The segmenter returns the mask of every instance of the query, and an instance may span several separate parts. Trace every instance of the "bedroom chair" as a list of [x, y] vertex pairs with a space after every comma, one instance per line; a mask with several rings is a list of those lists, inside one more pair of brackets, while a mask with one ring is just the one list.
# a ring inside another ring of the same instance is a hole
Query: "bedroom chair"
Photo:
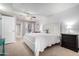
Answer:
[[0, 56], [5, 56], [5, 39], [0, 38], [0, 47], [2, 51], [0, 52]]

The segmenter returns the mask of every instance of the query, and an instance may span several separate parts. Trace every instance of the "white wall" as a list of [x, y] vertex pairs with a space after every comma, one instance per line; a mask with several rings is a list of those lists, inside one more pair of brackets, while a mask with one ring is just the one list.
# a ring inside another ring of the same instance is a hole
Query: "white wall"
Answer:
[[2, 20], [0, 18], [0, 37], [2, 34]]
[[1, 23], [2, 23], [0, 19], [0, 35], [1, 35], [2, 29], [2, 24]]
[[48, 29], [48, 32], [54, 34], [60, 34], [60, 24], [58, 23], [56, 23], [51, 20], [49, 20], [51, 19], [46, 16], [38, 16], [37, 20], [40, 20], [36, 22], [39, 22], [40, 26], [40, 31], [42, 32], [46, 32], [46, 29]]
[[[67, 28], [65, 24], [67, 22], [74, 22], [76, 23], [72, 26], [71, 30], [72, 32], [71, 33], [76, 34], [78, 34], [79, 36], [79, 5], [73, 8], [71, 8], [60, 13], [53, 15], [52, 15], [48, 17], [50, 22], [59, 22], [62, 26], [61, 27], [61, 32], [66, 33], [70, 33], [70, 32], [67, 31]], [[79, 41], [77, 42], [79, 43]], [[77, 45], [79, 46], [79, 44]], [[51, 21], [51, 20], [52, 20], [53, 21]], [[62, 23], [63, 24], [61, 24], [61, 23]]]
[[[49, 33], [56, 34], [60, 34], [60, 24], [58, 23], [56, 23], [51, 20], [49, 20], [51, 19], [46, 16], [34, 15], [36, 16], [36, 20], [35, 18], [36, 23], [38, 26], [36, 26], [35, 30], [36, 28], [36, 32], [37, 30], [39, 31], [40, 30], [40, 32], [44, 32], [44, 34], [47, 28], [49, 32]], [[27, 23], [26, 21], [23, 25], [23, 29], [24, 29], [25, 23], [27, 24], [28, 22]], [[24, 34], [25, 31], [24, 30], [22, 31]], [[21, 22], [23, 21], [19, 22], [19, 23], [23, 23]], [[27, 20], [27, 19], [26, 18], [26, 20]], [[38, 24], [39, 24], [40, 25], [38, 25]], [[38, 28], [37, 29], [37, 27], [38, 27]], [[39, 29], [39, 30], [38, 30], [38, 29]]]
[[44, 32], [47, 28], [49, 31], [49, 33], [55, 34], [59, 35], [60, 33], [60, 24], [56, 23], [50, 23], [43, 26], [43, 28]]
[[[67, 26], [64, 24], [62, 24], [62, 33], [68, 33], [75, 34], [79, 34], [79, 25], [72, 25], [70, 29], [67, 29]], [[70, 31], [69, 32], [69, 30], [70, 30]]]

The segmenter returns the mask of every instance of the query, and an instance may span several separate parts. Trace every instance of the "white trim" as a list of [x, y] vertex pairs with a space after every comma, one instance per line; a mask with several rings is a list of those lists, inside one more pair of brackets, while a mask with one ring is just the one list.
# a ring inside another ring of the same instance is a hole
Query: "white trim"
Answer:
[[15, 41], [11, 42], [5, 42], [5, 44], [9, 44], [17, 42]]

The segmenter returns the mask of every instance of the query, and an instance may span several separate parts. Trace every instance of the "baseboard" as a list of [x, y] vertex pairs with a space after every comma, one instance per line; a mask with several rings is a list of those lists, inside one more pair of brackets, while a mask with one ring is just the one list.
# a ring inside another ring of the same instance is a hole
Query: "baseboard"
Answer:
[[15, 43], [17, 41], [12, 41], [14, 42], [5, 42], [6, 45], [9, 44]]

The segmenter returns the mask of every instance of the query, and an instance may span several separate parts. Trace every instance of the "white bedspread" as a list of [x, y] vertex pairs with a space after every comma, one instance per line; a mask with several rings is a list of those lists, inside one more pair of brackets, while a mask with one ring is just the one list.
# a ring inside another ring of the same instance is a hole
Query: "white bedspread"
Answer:
[[53, 44], [59, 43], [60, 41], [59, 37], [61, 36], [57, 35], [49, 34], [43, 33], [26, 33], [23, 38], [25, 43], [32, 49], [33, 52], [34, 50], [35, 55], [39, 55], [40, 50], [41, 52], [45, 50], [44, 49], [48, 46], [51, 46]]

